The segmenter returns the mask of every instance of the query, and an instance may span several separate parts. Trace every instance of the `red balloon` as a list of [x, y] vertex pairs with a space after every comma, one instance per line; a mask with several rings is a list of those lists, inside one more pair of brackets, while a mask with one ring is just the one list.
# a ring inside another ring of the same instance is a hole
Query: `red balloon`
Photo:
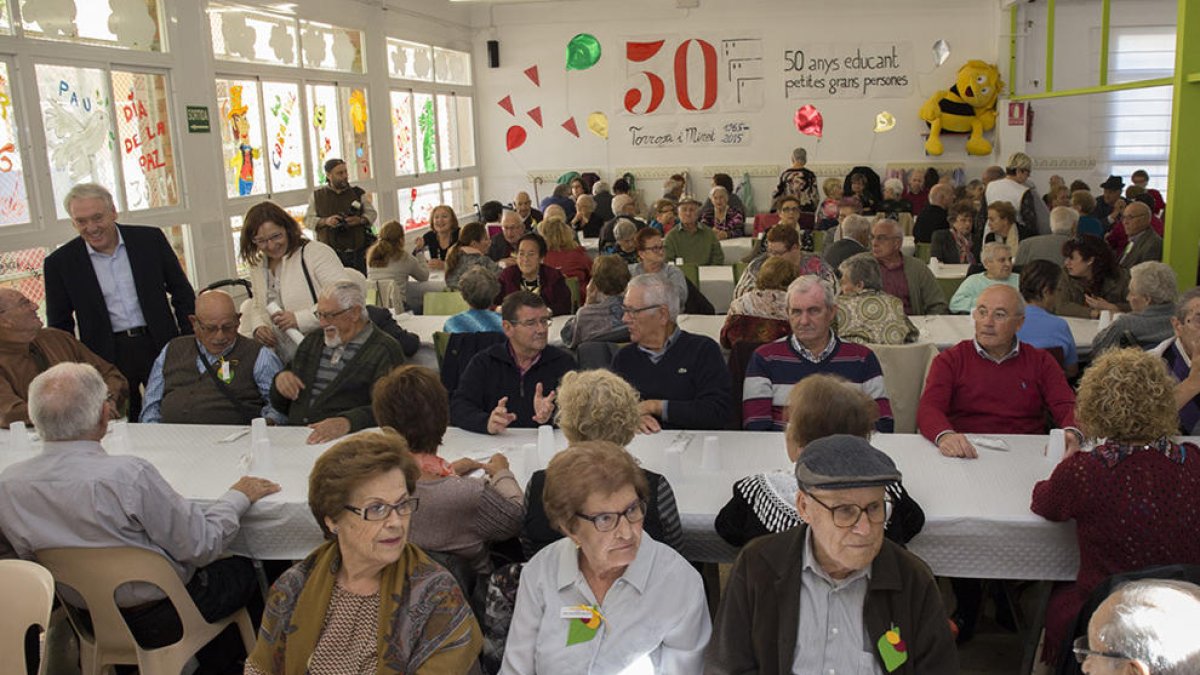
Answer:
[[794, 123], [798, 131], [803, 134], [813, 136], [820, 138], [823, 132], [823, 118], [819, 111], [813, 106], [806, 104], [797, 110], [794, 117]]
[[518, 148], [523, 145], [527, 138], [527, 134], [523, 127], [517, 125], [513, 125], [507, 130], [506, 139], [507, 151], [511, 151]]

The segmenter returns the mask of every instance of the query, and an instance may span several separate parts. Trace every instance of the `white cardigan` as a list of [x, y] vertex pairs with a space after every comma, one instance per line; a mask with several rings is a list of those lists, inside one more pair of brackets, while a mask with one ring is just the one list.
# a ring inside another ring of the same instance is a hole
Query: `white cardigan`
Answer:
[[[323, 288], [348, 276], [344, 267], [332, 248], [320, 242], [311, 241], [283, 258], [278, 268], [280, 295], [279, 305], [285, 310], [294, 312], [299, 330], [306, 335], [320, 326], [315, 314], [315, 304], [303, 271], [301, 256], [307, 267], [315, 293], [319, 295]], [[250, 274], [253, 297], [243, 309], [240, 332], [249, 338], [259, 326], [273, 326], [266, 307], [268, 300], [267, 262], [264, 255], [263, 261]]]

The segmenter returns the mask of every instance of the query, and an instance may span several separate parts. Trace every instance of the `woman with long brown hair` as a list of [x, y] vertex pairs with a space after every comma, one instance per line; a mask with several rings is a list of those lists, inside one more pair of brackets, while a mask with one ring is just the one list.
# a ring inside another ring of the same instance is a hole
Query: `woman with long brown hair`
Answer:
[[425, 282], [429, 277], [429, 267], [424, 260], [409, 253], [405, 247], [405, 232], [403, 226], [395, 219], [384, 224], [380, 230], [378, 240], [366, 253], [368, 283], [374, 283], [378, 291], [378, 304], [400, 312], [406, 311], [405, 303], [408, 277]]

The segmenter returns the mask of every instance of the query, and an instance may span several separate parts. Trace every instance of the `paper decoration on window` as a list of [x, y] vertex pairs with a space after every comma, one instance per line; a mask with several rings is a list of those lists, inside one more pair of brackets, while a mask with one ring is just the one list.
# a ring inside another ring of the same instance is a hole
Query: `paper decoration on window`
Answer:
[[941, 66], [948, 58], [951, 52], [950, 45], [943, 39], [939, 39], [933, 44], [932, 49], [933, 60], [936, 66]]
[[538, 66], [535, 65], [523, 71], [524, 73], [535, 85], [540, 87], [540, 82], [538, 70]]
[[412, 94], [407, 91], [391, 91], [391, 111], [396, 175], [405, 175], [414, 173], [413, 140], [413, 131], [411, 121]]
[[[106, 72], [98, 69], [38, 64], [35, 70], [43, 121], [46, 132], [46, 146], [55, 196], [61, 199], [73, 184], [86, 181], [99, 183], [115, 190], [116, 186], [111, 105], [107, 95], [111, 85]], [[68, 216], [58, 203], [60, 217]], [[123, 203], [118, 203], [118, 209], [123, 208]], [[121, 201], [120, 192], [115, 196]]]
[[527, 135], [523, 127], [518, 125], [514, 125], [509, 127], [506, 134], [506, 149], [510, 152], [520, 147], [526, 141]]
[[428, 79], [432, 76], [430, 72], [432, 64], [431, 58], [428, 49], [422, 49], [415, 52], [413, 63], [413, 73], [419, 79]]
[[418, 102], [417, 119], [418, 136], [421, 149], [421, 156], [422, 162], [417, 171], [424, 173], [434, 172], [438, 170], [434, 101], [432, 96], [418, 93], [415, 98]]
[[601, 47], [599, 41], [592, 35], [584, 33], [575, 35], [568, 43], [566, 53], [566, 70], [585, 70], [595, 65], [601, 57]]
[[166, 76], [161, 74], [113, 71], [111, 75], [112, 87], [116, 97], [114, 109], [117, 120], [118, 153], [123, 167], [124, 187], [127, 211], [175, 205], [178, 201], [175, 174], [175, 161], [168, 120], [167, 89]]
[[539, 106], [531, 109], [526, 113], [540, 128], [543, 126], [541, 110]]
[[796, 110], [794, 117], [794, 122], [795, 126], [800, 133], [821, 138], [823, 131], [823, 118], [820, 112], [812, 105], [807, 104]]
[[882, 111], [876, 115], [875, 120], [874, 133], [883, 133], [892, 130], [896, 124], [896, 119], [889, 111]]
[[107, 23], [109, 29], [116, 37], [118, 42], [123, 45], [135, 49], [151, 49], [157, 29], [156, 23], [150, 14], [152, 3], [148, 3], [144, 0], [109, 0], [112, 12]]
[[33, 2], [26, 1], [21, 3], [21, 11], [23, 22], [27, 25], [31, 23], [37, 23], [44, 35], [53, 38], [59, 37], [64, 38], [75, 37], [78, 33], [75, 25], [77, 9], [73, 0], [37, 0]]
[[[286, 63], [290, 64], [295, 62], [295, 42], [293, 37], [289, 32], [287, 26], [283, 24], [277, 24], [272, 29], [269, 44], [277, 59], [282, 63]], [[303, 49], [308, 50], [309, 45], [305, 44]]]
[[[254, 45], [256, 38], [256, 31], [247, 24], [243, 14], [234, 12], [227, 12], [222, 14], [221, 32], [224, 42], [226, 53], [246, 59], [253, 59], [255, 55]], [[272, 35], [272, 47], [275, 42], [275, 31]], [[279, 54], [279, 48], [275, 52]]]
[[238, 155], [231, 159], [231, 164], [238, 168], [238, 196], [250, 195], [253, 191], [254, 179], [254, 160], [261, 156], [260, 148], [253, 148], [250, 143], [250, 122], [247, 118], [248, 107], [242, 101], [243, 89], [239, 84], [229, 87], [230, 107], [226, 116], [230, 124], [238, 150]]
[[563, 122], [561, 126], [570, 133], [577, 138], [579, 138], [579, 131], [574, 117], [570, 117], [564, 122]]
[[[9, 80], [7, 64], [0, 62], [0, 225], [8, 225], [29, 222], [30, 217], [21, 157], [18, 151], [19, 140]], [[38, 271], [41, 269], [39, 259]]]
[[513, 105], [510, 94], [498, 101], [498, 105], [501, 107], [511, 115], [515, 116]]
[[608, 139], [608, 119], [605, 113], [597, 111], [589, 114], [586, 121], [589, 131], [603, 139]]

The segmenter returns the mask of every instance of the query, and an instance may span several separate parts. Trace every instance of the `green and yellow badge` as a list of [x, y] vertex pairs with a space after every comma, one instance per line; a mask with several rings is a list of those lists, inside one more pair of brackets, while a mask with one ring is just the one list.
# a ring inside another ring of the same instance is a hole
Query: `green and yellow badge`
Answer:
[[878, 639], [877, 646], [887, 672], [892, 672], [907, 661], [907, 646], [900, 634], [900, 629], [894, 625]]
[[585, 605], [578, 605], [569, 607], [563, 607], [560, 612], [560, 618], [569, 619], [567, 642], [565, 646], [570, 646], [591, 641], [595, 636], [604, 618], [596, 607]]

